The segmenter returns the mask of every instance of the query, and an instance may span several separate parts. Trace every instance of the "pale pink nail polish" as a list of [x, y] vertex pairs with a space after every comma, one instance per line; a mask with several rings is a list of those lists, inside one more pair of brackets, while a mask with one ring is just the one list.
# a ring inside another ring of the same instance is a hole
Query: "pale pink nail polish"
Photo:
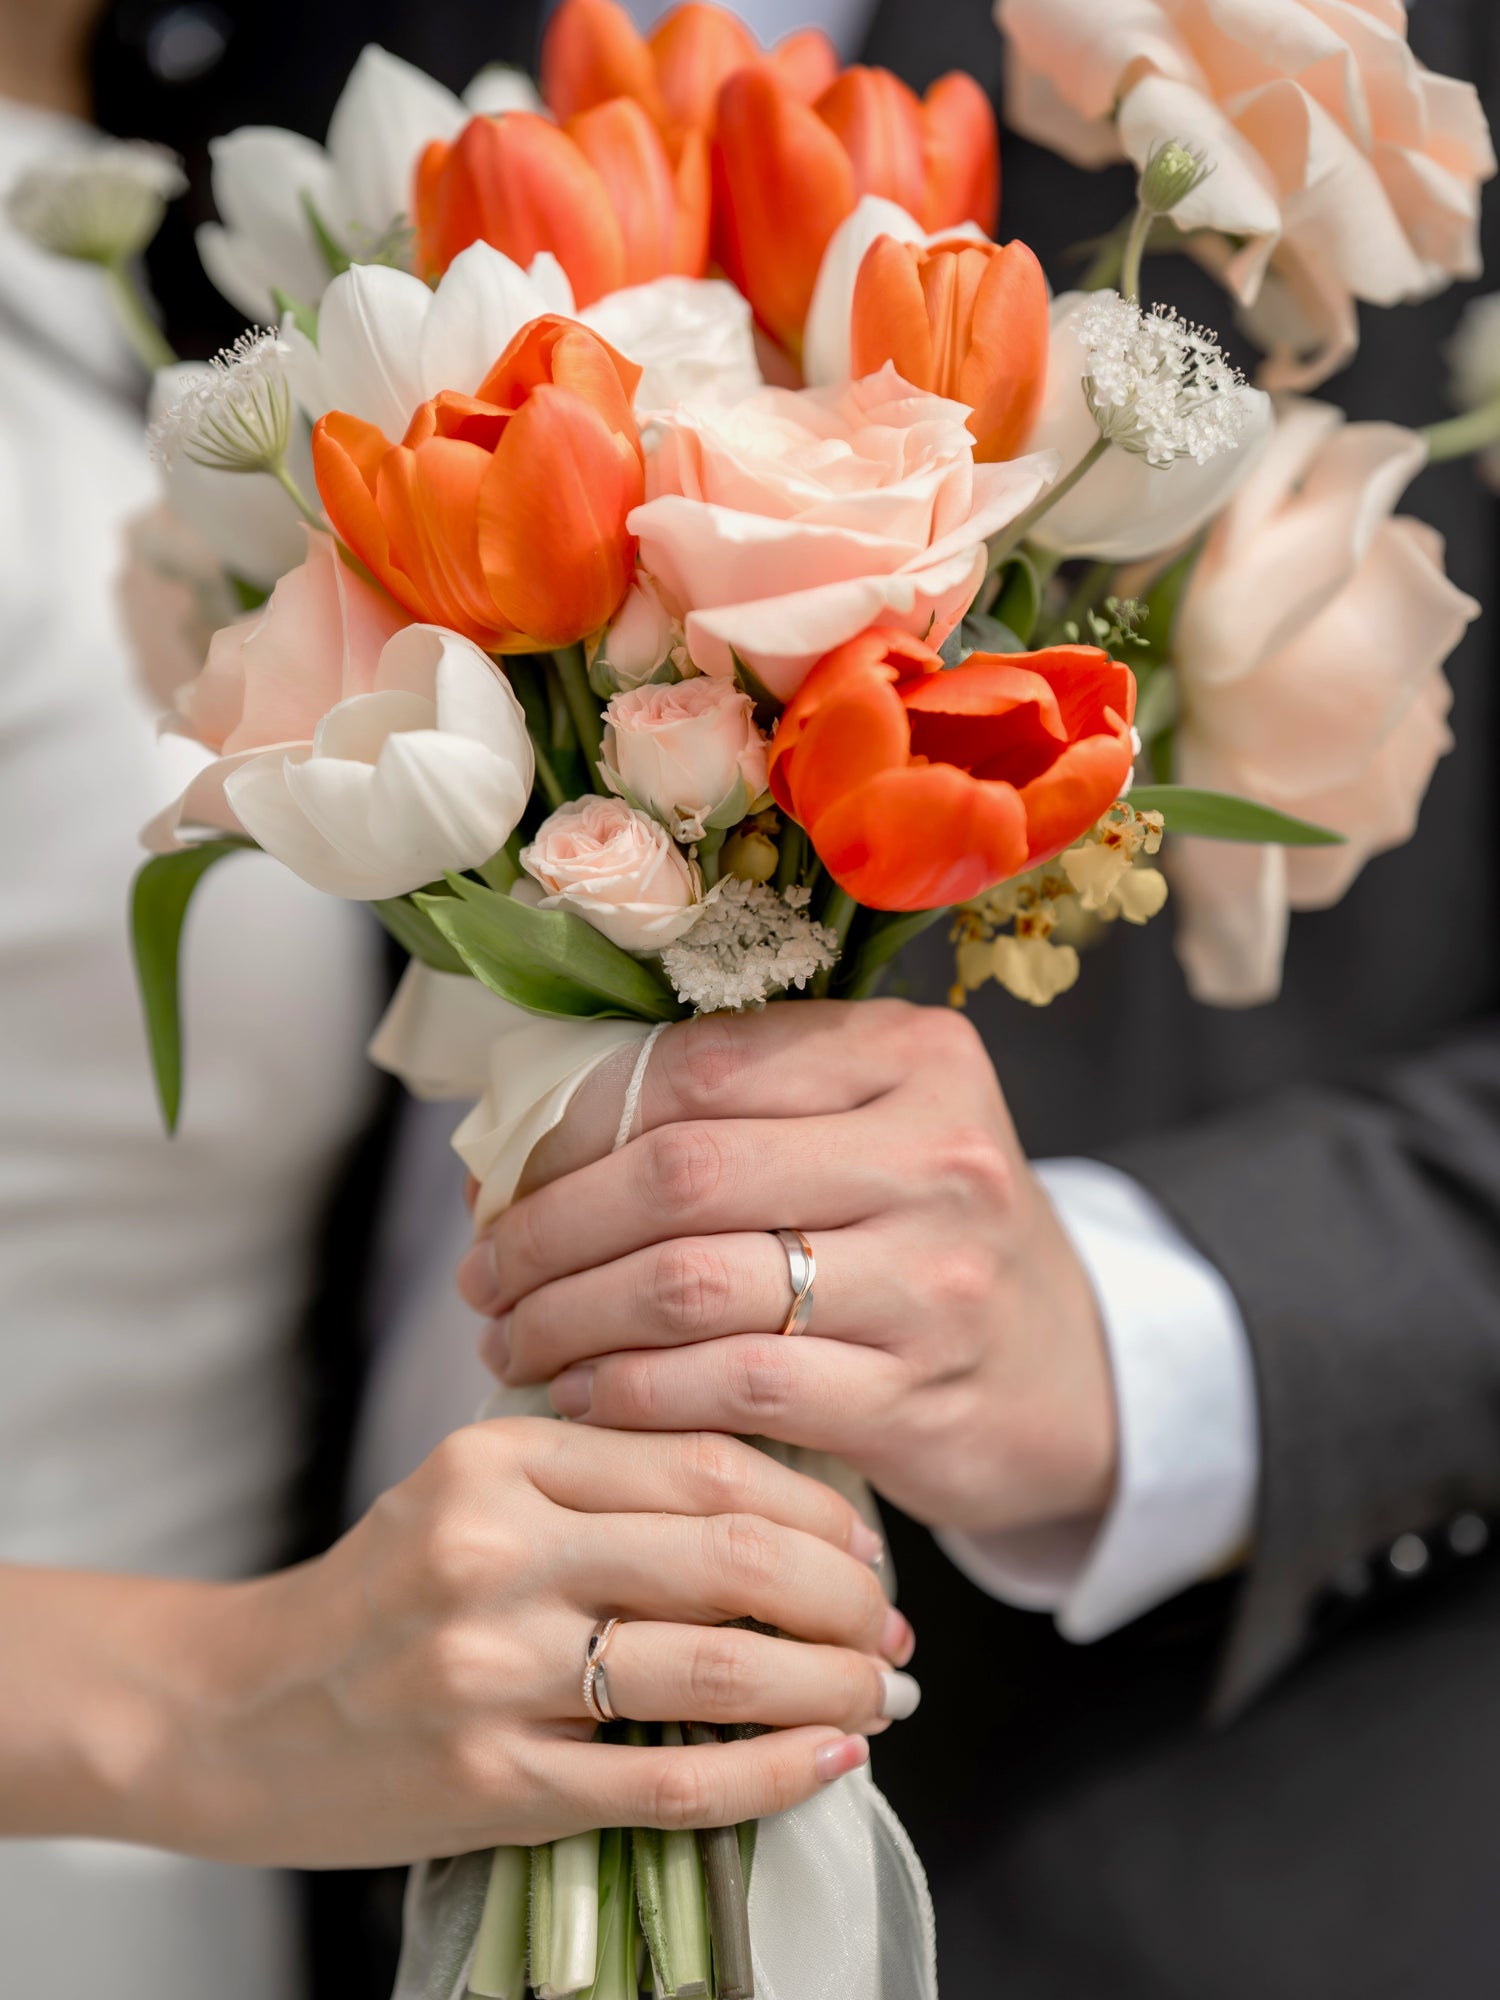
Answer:
[[592, 1399], [593, 1367], [584, 1367], [571, 1370], [559, 1377], [551, 1384], [549, 1392], [554, 1409], [562, 1416], [577, 1419], [588, 1414]]
[[477, 1311], [488, 1314], [493, 1313], [501, 1303], [502, 1295], [496, 1271], [492, 1243], [486, 1235], [476, 1240], [459, 1264], [456, 1275], [457, 1288], [463, 1300]]
[[487, 1323], [480, 1341], [480, 1359], [495, 1375], [503, 1377], [509, 1365], [510, 1357], [510, 1327], [512, 1315], [508, 1313]]
[[883, 1630], [880, 1651], [898, 1667], [904, 1667], [911, 1659], [915, 1651], [915, 1635], [908, 1621], [893, 1607], [888, 1614]]
[[815, 1772], [820, 1783], [829, 1784], [867, 1763], [870, 1755], [867, 1739], [859, 1736], [850, 1736], [821, 1747], [815, 1754]]
[[857, 1516], [850, 1536], [849, 1551], [858, 1561], [877, 1569], [883, 1565], [884, 1555], [884, 1545], [880, 1536]]

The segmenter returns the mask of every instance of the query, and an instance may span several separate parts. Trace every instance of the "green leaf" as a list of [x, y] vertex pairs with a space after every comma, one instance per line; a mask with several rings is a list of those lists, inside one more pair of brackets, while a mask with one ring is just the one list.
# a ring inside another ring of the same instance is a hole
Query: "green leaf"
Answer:
[[334, 237], [321, 216], [310, 194], [304, 190], [301, 195], [301, 205], [325, 261], [330, 278], [337, 277], [350, 268], [352, 260]]
[[558, 1018], [619, 1018], [667, 1021], [680, 1018], [684, 1010], [663, 978], [647, 964], [620, 949], [575, 913], [561, 909], [543, 910], [449, 874], [450, 897], [419, 892], [412, 898], [475, 977], [502, 997], [530, 1011]]
[[231, 591], [240, 609], [247, 612], [260, 608], [267, 600], [270, 593], [266, 588], [245, 578], [226, 571], [226, 577]]
[[479, 866], [476, 871], [488, 887], [500, 893], [507, 893], [523, 873], [520, 861], [521, 838], [518, 831], [513, 831], [502, 848], [487, 861]]
[[1018, 631], [993, 614], [970, 612], [963, 621], [961, 629], [964, 651], [1002, 654], [1025, 653], [1028, 643], [1020, 637]]
[[949, 905], [937, 909], [906, 913], [876, 913], [871, 927], [847, 966], [841, 966], [833, 988], [840, 998], [858, 999], [869, 997], [877, 988], [891, 962], [907, 944], [949, 914]]
[[409, 895], [396, 898], [376, 900], [370, 904], [371, 909], [397, 943], [410, 956], [434, 970], [466, 977], [469, 969], [429, 917]]
[[246, 850], [249, 844], [237, 838], [206, 842], [146, 861], [135, 875], [131, 903], [131, 941], [153, 1071], [165, 1128], [170, 1135], [176, 1131], [181, 1101], [183, 1064], [179, 985], [180, 938], [187, 908], [196, 886], [211, 866], [231, 853]]
[[1343, 844], [1345, 836], [1249, 800], [1215, 792], [1169, 784], [1133, 786], [1127, 802], [1140, 811], [1161, 811], [1167, 832], [1246, 843], [1315, 846]]
[[760, 728], [768, 734], [772, 733], [785, 705], [773, 695], [750, 666], [732, 651], [735, 676], [740, 686], [752, 699], [756, 721]]
[[1009, 557], [1002, 571], [1000, 588], [990, 608], [991, 616], [1019, 637], [1019, 646], [1012, 648], [993, 648], [989, 650], [1024, 650], [1034, 631], [1042, 604], [1042, 586], [1037, 570], [1028, 556], [1018, 552]]
[[318, 335], [318, 315], [316, 307], [310, 307], [294, 298], [279, 287], [272, 287], [272, 297], [279, 316], [283, 319], [290, 317], [297, 328], [316, 346]]

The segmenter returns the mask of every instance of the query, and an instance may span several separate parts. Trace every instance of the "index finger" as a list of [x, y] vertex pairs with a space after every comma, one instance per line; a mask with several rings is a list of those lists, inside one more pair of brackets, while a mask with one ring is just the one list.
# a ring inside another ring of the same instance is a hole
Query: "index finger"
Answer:
[[[632, 1135], [695, 1118], [777, 1118], [832, 1114], [858, 1108], [894, 1087], [912, 1067], [912, 1042], [926, 1011], [898, 1001], [806, 1001], [741, 1015], [713, 1015], [675, 1024], [660, 1036], [651, 1053]], [[636, 1051], [629, 1048], [599, 1067], [577, 1092], [562, 1122], [533, 1149], [521, 1186], [528, 1193], [611, 1152]]]

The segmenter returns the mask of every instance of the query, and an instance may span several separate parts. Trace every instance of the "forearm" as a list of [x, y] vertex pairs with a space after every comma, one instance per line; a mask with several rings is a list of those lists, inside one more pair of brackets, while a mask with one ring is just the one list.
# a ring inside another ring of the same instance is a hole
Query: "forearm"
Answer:
[[211, 1701], [199, 1635], [212, 1628], [215, 1612], [236, 1587], [69, 1570], [0, 1566], [0, 1836], [87, 1836], [191, 1849], [200, 1844], [187, 1754]]

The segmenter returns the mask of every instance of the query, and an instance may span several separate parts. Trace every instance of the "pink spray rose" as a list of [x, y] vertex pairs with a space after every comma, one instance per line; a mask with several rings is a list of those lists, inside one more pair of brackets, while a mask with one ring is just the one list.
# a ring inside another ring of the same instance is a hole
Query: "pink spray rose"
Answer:
[[592, 796], [568, 802], [552, 813], [520, 856], [522, 865], [542, 888], [542, 908], [569, 908], [581, 915], [622, 949], [639, 953], [657, 950], [681, 937], [698, 917], [702, 889], [695, 870], [659, 822], [617, 798]]
[[706, 821], [743, 784], [742, 810], [767, 787], [767, 744], [756, 725], [751, 702], [731, 681], [702, 675], [678, 684], [652, 684], [614, 696], [607, 707], [604, 746], [605, 777], [616, 789], [667, 822], [681, 838], [700, 838]]

